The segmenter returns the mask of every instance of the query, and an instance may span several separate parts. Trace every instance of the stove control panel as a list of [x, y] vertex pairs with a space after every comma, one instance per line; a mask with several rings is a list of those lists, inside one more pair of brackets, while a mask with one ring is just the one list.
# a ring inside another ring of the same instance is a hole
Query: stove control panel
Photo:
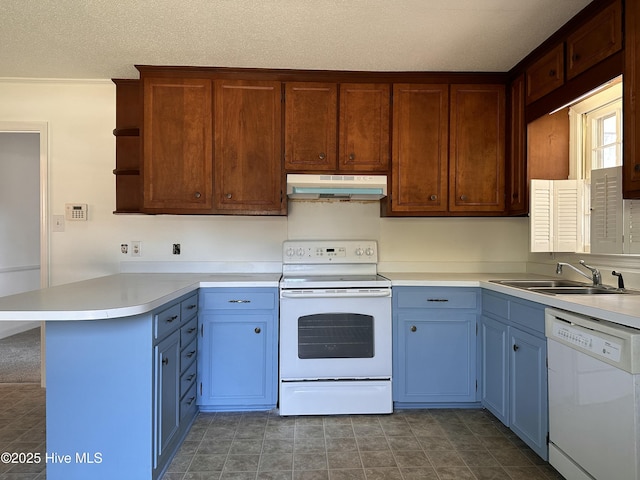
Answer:
[[377, 263], [377, 241], [356, 241], [350, 240], [328, 241], [317, 241], [301, 240], [299, 241], [285, 241], [283, 244], [283, 263], [288, 264], [296, 263], [305, 264], [344, 263]]

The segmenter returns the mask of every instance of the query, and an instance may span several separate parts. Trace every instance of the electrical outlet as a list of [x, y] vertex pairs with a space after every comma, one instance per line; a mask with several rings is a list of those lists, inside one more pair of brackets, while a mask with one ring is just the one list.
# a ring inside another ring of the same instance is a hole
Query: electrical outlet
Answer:
[[132, 256], [135, 257], [139, 257], [142, 255], [141, 246], [142, 242], [140, 241], [133, 241], [131, 242], [132, 252]]
[[124, 254], [128, 254], [128, 244], [121, 244], [121, 253]]
[[180, 255], [181, 251], [181, 246], [179, 243], [175, 243], [174, 245], [173, 243], [173, 254], [176, 255]]

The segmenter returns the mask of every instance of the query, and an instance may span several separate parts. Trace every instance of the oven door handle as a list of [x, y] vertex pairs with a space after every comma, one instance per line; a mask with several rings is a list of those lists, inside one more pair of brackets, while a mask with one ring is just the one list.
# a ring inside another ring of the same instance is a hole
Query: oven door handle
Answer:
[[306, 291], [302, 292], [298, 291], [280, 291], [281, 298], [334, 298], [357, 297], [361, 298], [364, 297], [391, 297], [391, 289], [386, 289], [384, 290], [357, 290], [353, 291], [349, 290], [326, 292], [321, 291], [317, 292]]

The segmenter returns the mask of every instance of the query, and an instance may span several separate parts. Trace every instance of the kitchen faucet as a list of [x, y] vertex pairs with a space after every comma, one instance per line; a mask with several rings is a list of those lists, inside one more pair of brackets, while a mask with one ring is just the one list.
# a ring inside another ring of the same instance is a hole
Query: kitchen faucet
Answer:
[[562, 262], [557, 262], [556, 273], [561, 275], [562, 273], [563, 266], [567, 266], [571, 268], [581, 275], [587, 278], [593, 282], [593, 286], [600, 286], [602, 283], [600, 271], [598, 269], [585, 264], [584, 260], [580, 260], [579, 263], [584, 267], [591, 271], [592, 275], [591, 276], [581, 271], [572, 265], [568, 263]]

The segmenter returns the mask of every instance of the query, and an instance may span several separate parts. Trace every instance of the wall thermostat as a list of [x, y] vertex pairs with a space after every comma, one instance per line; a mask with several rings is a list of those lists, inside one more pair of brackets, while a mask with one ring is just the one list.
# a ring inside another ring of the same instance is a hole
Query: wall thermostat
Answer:
[[87, 221], [87, 204], [65, 204], [65, 219], [69, 221]]

